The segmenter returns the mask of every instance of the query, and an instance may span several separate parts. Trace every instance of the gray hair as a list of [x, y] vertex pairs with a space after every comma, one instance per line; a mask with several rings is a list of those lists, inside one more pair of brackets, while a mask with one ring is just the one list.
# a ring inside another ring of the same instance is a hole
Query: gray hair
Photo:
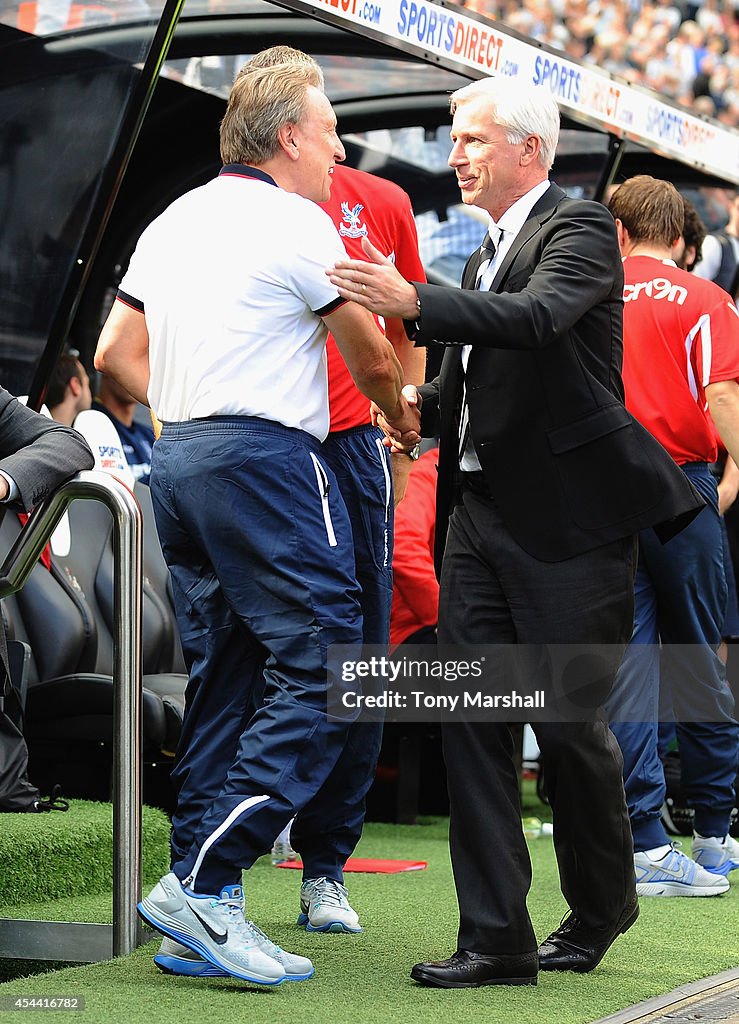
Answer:
[[237, 78], [256, 69], [267, 67], [272, 67], [278, 64], [294, 64], [307, 65], [315, 68], [320, 76], [320, 89], [325, 89], [322, 69], [316, 60], [311, 56], [302, 51], [287, 45], [276, 45], [259, 52], [249, 59], [237, 74]]
[[539, 159], [545, 170], [549, 170], [553, 164], [559, 135], [560, 121], [559, 109], [555, 100], [547, 90], [511, 82], [505, 79], [488, 77], [476, 81], [454, 92], [449, 103], [452, 115], [459, 106], [482, 95], [489, 100], [492, 119], [506, 131], [506, 139], [511, 144], [522, 143], [529, 134], [538, 137], [541, 145]]
[[220, 142], [221, 158], [224, 164], [243, 163], [258, 166], [273, 157], [279, 149], [278, 133], [280, 128], [289, 123], [298, 124], [305, 113], [308, 87], [322, 88], [321, 70], [308, 64], [282, 63], [270, 67], [256, 68], [238, 76], [231, 90], [226, 112], [220, 126]]

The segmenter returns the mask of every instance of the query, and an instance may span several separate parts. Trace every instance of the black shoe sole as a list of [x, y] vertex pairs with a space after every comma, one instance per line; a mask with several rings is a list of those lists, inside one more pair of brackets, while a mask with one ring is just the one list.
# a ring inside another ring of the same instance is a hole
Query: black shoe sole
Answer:
[[423, 972], [411, 972], [411, 978], [418, 983], [427, 987], [435, 987], [448, 989], [457, 988], [473, 988], [494, 985], [538, 985], [538, 977], [512, 978], [505, 978], [493, 979], [477, 982], [460, 982], [444, 981], [428, 976]]

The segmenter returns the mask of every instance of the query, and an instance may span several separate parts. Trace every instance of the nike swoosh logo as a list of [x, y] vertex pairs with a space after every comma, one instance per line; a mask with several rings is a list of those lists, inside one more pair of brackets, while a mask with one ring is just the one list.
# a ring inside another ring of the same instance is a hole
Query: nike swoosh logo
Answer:
[[685, 877], [686, 873], [685, 869], [674, 870], [664, 867], [663, 866], [660, 870], [664, 873], [676, 878], [681, 879]]
[[665, 866], [660, 866], [659, 870], [663, 873], [679, 880], [684, 878], [686, 874], [686, 870], [683, 867], [677, 870], [671, 869]]
[[198, 919], [208, 934], [217, 944], [222, 945], [228, 941], [228, 931], [221, 933], [214, 930], [205, 919], [204, 920], [190, 904], [190, 908], [195, 917]]

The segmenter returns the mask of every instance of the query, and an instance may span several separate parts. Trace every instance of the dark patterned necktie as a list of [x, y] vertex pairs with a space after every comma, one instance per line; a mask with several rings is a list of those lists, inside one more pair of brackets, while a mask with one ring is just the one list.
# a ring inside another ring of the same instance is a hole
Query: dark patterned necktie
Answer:
[[476, 274], [475, 284], [475, 288], [479, 289], [482, 278], [485, 272], [494, 258], [496, 250], [496, 247], [491, 238], [489, 231], [485, 236], [479, 250], [480, 254], [480, 260]]
[[[475, 289], [479, 289], [484, 275], [495, 255], [496, 248], [488, 231], [485, 236], [479, 250], [480, 260], [475, 279]], [[463, 383], [463, 388], [458, 450], [459, 461], [461, 461], [467, 446], [470, 434], [469, 411], [466, 395], [466, 374]]]

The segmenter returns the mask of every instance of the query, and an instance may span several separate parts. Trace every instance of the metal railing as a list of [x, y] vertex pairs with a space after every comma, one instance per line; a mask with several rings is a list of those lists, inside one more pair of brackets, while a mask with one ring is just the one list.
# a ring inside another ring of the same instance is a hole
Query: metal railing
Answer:
[[58, 489], [35, 509], [0, 567], [0, 599], [21, 590], [70, 503], [77, 499], [101, 501], [113, 513], [114, 573], [113, 699], [114, 703], [113, 772], [113, 926], [70, 922], [48, 922], [0, 919], [0, 957], [50, 959], [90, 962], [130, 953], [140, 943], [142, 932], [134, 909], [141, 895], [142, 876], [141, 815], [142, 659], [141, 646], [142, 618], [142, 512], [133, 494], [121, 481], [101, 471], [82, 472]]

